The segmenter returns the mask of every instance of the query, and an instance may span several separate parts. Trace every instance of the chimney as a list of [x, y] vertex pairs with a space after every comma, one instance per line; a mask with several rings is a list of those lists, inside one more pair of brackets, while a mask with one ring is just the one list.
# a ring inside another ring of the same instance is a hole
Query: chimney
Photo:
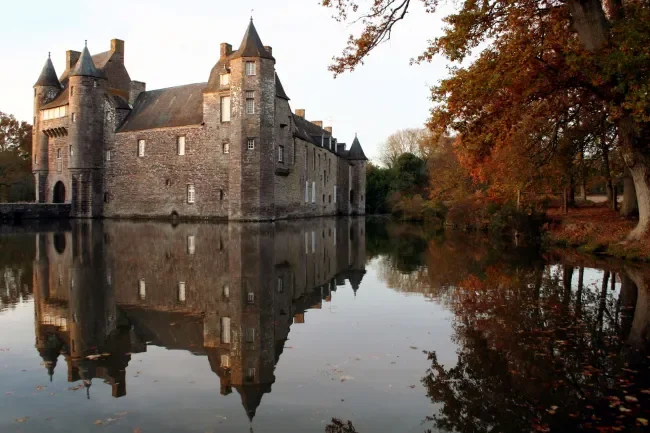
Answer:
[[265, 50], [272, 56], [272, 47], [270, 46], [264, 46]]
[[323, 129], [326, 131], [331, 135], [332, 135], [333, 130], [332, 126], [327, 126]]
[[66, 51], [66, 69], [72, 69], [76, 63], [79, 58], [81, 54], [80, 52], [71, 50], [67, 50], [69, 51]]
[[130, 85], [129, 94], [129, 101], [128, 101], [131, 106], [133, 106], [133, 105], [140, 94], [141, 93], [146, 91], [146, 83], [137, 81], [131, 81]]
[[336, 153], [338, 154], [342, 154], [346, 149], [346, 144], [344, 143], [337, 143], [337, 148]]
[[319, 120], [320, 121], [312, 121], [312, 123], [320, 128], [322, 128], [323, 124], [323, 122]]
[[112, 39], [111, 42], [111, 52], [115, 52], [124, 55], [124, 41], [119, 39]]
[[229, 56], [231, 53], [232, 55], [232, 45], [227, 43], [221, 43], [220, 46], [220, 58], [223, 58]]
[[305, 117], [305, 109], [296, 109], [295, 112], [296, 115], [304, 119]]

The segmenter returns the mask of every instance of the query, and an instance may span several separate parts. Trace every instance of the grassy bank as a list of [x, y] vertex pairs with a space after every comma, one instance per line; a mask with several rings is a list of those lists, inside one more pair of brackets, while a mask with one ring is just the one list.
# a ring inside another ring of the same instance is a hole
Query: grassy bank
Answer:
[[547, 214], [550, 221], [547, 233], [547, 239], [554, 246], [575, 248], [582, 252], [631, 260], [642, 261], [646, 262], [650, 261], [650, 235], [640, 241], [626, 242], [626, 235], [636, 226], [636, 221], [629, 220], [622, 217], [616, 212], [604, 206], [589, 207], [570, 209], [566, 215], [559, 209], [549, 209]]

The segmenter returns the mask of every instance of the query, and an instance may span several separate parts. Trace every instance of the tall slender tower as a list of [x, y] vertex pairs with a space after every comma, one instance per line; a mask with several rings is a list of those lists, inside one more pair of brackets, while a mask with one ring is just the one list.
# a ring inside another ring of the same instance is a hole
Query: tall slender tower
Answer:
[[229, 219], [240, 220], [274, 220], [274, 161], [275, 147], [273, 130], [275, 118], [275, 60], [267, 47], [263, 45], [251, 19], [239, 49], [230, 56], [231, 128], [229, 187]]
[[69, 76], [69, 113], [70, 118], [69, 137], [69, 168], [72, 178], [72, 215], [92, 217], [101, 215], [102, 199], [102, 170], [104, 115], [104, 95], [106, 84], [106, 77], [103, 71], [97, 69], [87, 48], [85, 46], [80, 57]]
[[32, 144], [33, 166], [33, 171], [35, 178], [36, 201], [40, 203], [47, 202], [47, 187], [48, 165], [49, 161], [48, 152], [48, 138], [43, 132], [41, 126], [42, 119], [40, 112], [41, 107], [55, 98], [61, 90], [61, 85], [58, 79], [52, 62], [48, 53], [48, 58], [37, 81], [34, 85], [34, 108], [33, 131]]

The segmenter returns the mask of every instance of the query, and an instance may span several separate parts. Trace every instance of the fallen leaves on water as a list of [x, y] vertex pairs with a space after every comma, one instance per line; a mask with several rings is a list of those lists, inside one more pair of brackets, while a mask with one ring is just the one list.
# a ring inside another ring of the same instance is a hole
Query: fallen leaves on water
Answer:
[[97, 420], [92, 424], [97, 425], [102, 425], [103, 423], [103, 421], [101, 420]]
[[19, 423], [23, 423], [27, 421], [29, 418], [29, 416], [25, 417], [15, 419], [15, 422]]
[[619, 410], [624, 413], [628, 413], [632, 411], [631, 410], [626, 408], [622, 406], [620, 406]]
[[41, 391], [47, 388], [47, 386], [40, 386], [40, 385], [36, 387], [36, 391]]
[[625, 396], [625, 400], [629, 402], [635, 403], [639, 401], [638, 400], [636, 397], [632, 396]]
[[418, 350], [418, 347], [414, 346], [410, 346], [410, 349], [417, 350]]
[[142, 431], [139, 427], [135, 427], [137, 428], [134, 428], [133, 433], [142, 433]]
[[82, 386], [84, 385], [77, 385], [73, 387], [69, 387], [68, 390], [71, 391], [76, 391], [84, 387]]
[[644, 418], [638, 418], [635, 420], [643, 426], [648, 426], [648, 420]]
[[415, 385], [409, 385], [409, 388], [414, 389], [415, 387]]

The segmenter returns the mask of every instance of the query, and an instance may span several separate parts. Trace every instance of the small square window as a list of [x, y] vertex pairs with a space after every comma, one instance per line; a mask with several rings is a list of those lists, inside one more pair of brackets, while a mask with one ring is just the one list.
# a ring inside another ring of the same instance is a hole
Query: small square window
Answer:
[[193, 184], [189, 184], [187, 187], [187, 203], [191, 204], [195, 203], [195, 187]]
[[223, 74], [221, 75], [220, 76], [220, 84], [223, 88], [224, 87], [229, 85], [229, 74]]
[[144, 139], [140, 139], [139, 141], [138, 139], [138, 156], [140, 157], [144, 157], [145, 155], [145, 141]]
[[253, 304], [255, 301], [255, 296], [254, 292], [248, 292], [247, 295], [247, 301], [249, 304]]
[[222, 149], [224, 154], [229, 154], [229, 143], [223, 143], [222, 145]]
[[248, 150], [253, 150], [255, 147], [255, 140], [253, 139], [248, 139], [247, 142], [247, 146]]
[[112, 151], [108, 150], [106, 152], [106, 161], [111, 161], [111, 152]]
[[256, 75], [256, 67], [255, 62], [249, 62], [246, 62], [246, 75], [251, 76]]
[[76, 122], [76, 113], [72, 112], [74, 113], [71, 113], [71, 120], [73, 123]]
[[186, 137], [184, 136], [178, 136], [177, 139], [177, 151], [179, 156], [185, 155], [185, 141]]

